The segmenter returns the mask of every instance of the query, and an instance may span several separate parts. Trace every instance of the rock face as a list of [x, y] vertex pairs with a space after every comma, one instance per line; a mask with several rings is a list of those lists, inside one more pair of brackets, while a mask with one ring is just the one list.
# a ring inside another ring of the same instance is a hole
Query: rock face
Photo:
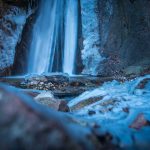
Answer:
[[27, 18], [26, 23], [24, 26], [22, 33], [21, 41], [16, 45], [16, 50], [14, 62], [12, 69], [12, 73], [10, 74], [15, 75], [19, 75], [17, 74], [21, 75], [26, 73], [27, 71], [28, 60], [29, 50], [30, 45], [32, 38], [32, 32], [33, 26], [37, 16], [36, 13], [38, 11], [34, 11], [36, 12], [32, 14]]
[[104, 76], [110, 76], [118, 74], [123, 75], [129, 75], [134, 74], [138, 75], [150, 69], [150, 53], [149, 51], [150, 47], [150, 43], [148, 42], [150, 38], [150, 10], [149, 12], [150, 2], [147, 0], [144, 1], [140, 0], [135, 0], [133, 1], [129, 0], [123, 1], [125, 0], [115, 0], [117, 1], [109, 0], [81, 0], [82, 27], [83, 37], [83, 42], [82, 59], [84, 67], [82, 73], [89, 74], [98, 74]]
[[31, 15], [33, 10], [31, 10], [35, 7], [34, 5], [35, 1], [24, 1], [6, 0], [2, 1], [2, 0], [0, 2], [0, 44], [0, 75], [11, 75], [12, 66], [13, 66], [16, 53], [16, 45], [20, 42], [25, 23], [26, 23], [26, 19]]
[[27, 16], [27, 12], [23, 9], [19, 8], [15, 6], [11, 6], [7, 4], [0, 1], [0, 74], [4, 72], [5, 72], [5, 68], [7, 69], [13, 65], [15, 53], [15, 49], [17, 42], [19, 42], [23, 28], [24, 25], [26, 21]]
[[128, 73], [129, 67], [132, 68], [132, 72], [130, 71], [131, 74], [139, 74], [150, 66], [150, 45], [149, 41], [150, 37], [150, 1], [146, 0], [135, 0], [133, 1], [129, 0], [123, 1], [125, 0], [115, 0], [117, 1], [109, 0], [102, 0], [98, 1], [99, 11], [99, 31], [101, 38], [101, 46], [100, 50], [104, 53], [102, 54], [107, 58], [103, 62], [99, 67], [100, 72], [105, 75], [112, 75], [119, 72], [121, 69], [125, 74]]
[[[149, 41], [150, 37], [150, 9], [149, 11], [150, 4], [150, 0], [115, 0], [117, 1], [109, 0], [79, 0], [80, 4], [79, 9], [80, 13], [78, 37], [78, 50], [76, 58], [79, 60], [76, 64], [76, 72], [80, 73], [83, 68], [82, 73], [86, 74], [90, 74], [106, 76], [110, 76], [118, 74], [125, 75], [130, 75], [134, 74], [138, 75], [146, 71], [150, 72], [150, 51], [149, 53], [150, 45]], [[28, 46], [30, 45], [30, 41], [28, 37], [30, 37], [32, 29], [32, 26], [36, 17], [31, 15], [27, 20], [28, 14], [28, 6], [31, 6], [31, 9], [36, 7], [35, 0], [22, 1], [16, 0], [0, 0], [0, 24], [1, 22], [0, 31], [0, 52], [0, 74], [7, 75], [11, 74], [11, 70], [13, 70], [13, 74], [20, 74], [26, 72], [25, 68], [27, 64]], [[21, 42], [20, 43], [20, 39], [22, 32], [23, 34]], [[24, 27], [25, 22], [27, 22], [26, 26]], [[14, 56], [15, 58], [15, 64], [14, 61]]]

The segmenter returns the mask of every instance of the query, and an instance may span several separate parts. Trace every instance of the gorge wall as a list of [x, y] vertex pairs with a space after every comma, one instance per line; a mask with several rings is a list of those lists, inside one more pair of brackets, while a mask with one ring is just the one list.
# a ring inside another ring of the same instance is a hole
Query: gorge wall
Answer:
[[6, 4], [7, 3], [2, 3], [2, 1], [0, 1], [0, 72], [3, 73], [4, 73], [4, 70], [8, 70], [5, 68], [8, 68], [12, 66], [14, 61], [15, 52], [15, 48], [17, 43], [20, 39], [22, 31], [24, 25], [26, 20], [27, 14], [24, 10], [18, 7]]
[[15, 56], [17, 52], [17, 47], [19, 47], [18, 45], [22, 44], [22, 45], [19, 51], [22, 51], [19, 53], [24, 53], [23, 45], [21, 42], [25, 35], [23, 31], [26, 24], [27, 20], [31, 15], [33, 13], [36, 6], [36, 3], [39, 1], [32, 0], [24, 1], [26, 0], [21, 1], [17, 0], [0, 0], [0, 75], [11, 75], [13, 71], [14, 67], [13, 68], [15, 60], [16, 62], [16, 58]]
[[150, 0], [101, 0], [98, 1], [99, 13], [99, 32], [101, 36], [101, 51], [106, 58], [100, 65], [98, 70], [104, 75], [112, 75], [120, 72], [120, 71], [128, 75], [133, 73], [138, 74], [144, 71], [149, 69], [150, 63], [150, 45], [149, 41], [150, 37]]
[[[76, 72], [81, 72], [85, 74], [91, 74], [104, 76], [121, 75], [140, 74], [149, 71], [150, 61], [150, 43], [148, 42], [150, 38], [150, 0], [80, 0], [81, 18], [79, 21], [79, 32], [78, 47], [79, 47], [77, 55], [82, 55], [75, 58], [81, 58], [81, 61], [77, 61], [76, 65], [79, 66]], [[26, 2], [26, 4], [20, 3], [12, 0], [8, 1], [12, 3], [3, 3], [0, 1], [1, 6], [0, 21], [0, 62], [0, 74], [3, 75], [6, 71], [6, 75], [11, 74], [16, 70], [20, 73], [22, 72], [18, 63], [18, 56], [22, 55], [25, 51], [22, 47], [24, 45], [28, 45], [28, 41], [24, 40], [29, 35], [26, 33], [31, 33], [32, 24], [34, 19], [30, 16], [31, 18], [29, 19], [28, 5], [31, 1]], [[26, 63], [26, 60], [23, 55], [19, 62], [23, 67]], [[10, 12], [8, 17], [4, 17], [6, 16], [6, 12]], [[21, 54], [15, 56], [17, 50]], [[6, 20], [8, 25], [5, 25], [3, 20]], [[14, 64], [13, 70], [10, 68]], [[18, 19], [11, 19], [16, 18], [17, 15]], [[22, 40], [20, 43], [20, 37]], [[9, 67], [9, 72], [7, 72]], [[27, 50], [27, 46], [25, 49]]]

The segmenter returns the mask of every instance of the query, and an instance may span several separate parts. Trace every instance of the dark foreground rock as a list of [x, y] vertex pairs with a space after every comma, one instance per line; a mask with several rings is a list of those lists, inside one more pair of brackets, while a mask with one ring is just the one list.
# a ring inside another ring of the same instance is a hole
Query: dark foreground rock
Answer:
[[111, 139], [104, 135], [99, 136], [94, 133], [91, 129], [87, 127], [83, 127], [75, 121], [75, 119], [69, 115], [62, 113], [56, 112], [51, 110], [46, 107], [36, 104], [31, 98], [23, 94], [17, 90], [13, 88], [7, 87], [9, 86], [0, 85], [0, 145], [1, 149], [19, 149], [19, 150], [23, 149], [28, 150], [32, 149], [41, 150], [45, 149], [45, 150], [49, 149], [80, 150], [84, 149], [88, 150], [95, 149], [99, 150], [102, 149], [115, 149], [115, 147], [110, 143]]

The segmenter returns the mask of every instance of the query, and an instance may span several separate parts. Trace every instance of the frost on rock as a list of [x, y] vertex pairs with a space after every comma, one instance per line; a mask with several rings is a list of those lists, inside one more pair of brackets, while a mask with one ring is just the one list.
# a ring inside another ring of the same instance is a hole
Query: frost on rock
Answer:
[[98, 25], [99, 27], [97, 13], [96, 14], [96, 9], [97, 1], [95, 0], [81, 0], [82, 25], [83, 38], [84, 38], [83, 44], [84, 48], [82, 51], [82, 57], [84, 68], [83, 73], [88, 74], [96, 74], [97, 71], [96, 70], [98, 66], [98, 65], [103, 59], [100, 54], [100, 41], [99, 30]]
[[26, 21], [27, 15], [27, 13], [23, 10], [17, 7], [13, 6], [9, 6], [6, 10], [4, 7], [4, 10], [0, 10], [2, 16], [0, 19], [0, 25], [1, 23], [0, 30], [0, 70], [4, 69], [5, 68], [9, 67], [13, 64], [14, 60], [15, 52], [15, 48], [17, 44], [20, 40], [23, 27]]

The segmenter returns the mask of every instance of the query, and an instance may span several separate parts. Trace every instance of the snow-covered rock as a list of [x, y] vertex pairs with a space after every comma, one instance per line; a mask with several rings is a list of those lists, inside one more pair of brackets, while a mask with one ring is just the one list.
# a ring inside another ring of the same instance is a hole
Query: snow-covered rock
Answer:
[[[147, 146], [150, 140], [150, 136], [147, 136], [147, 133], [150, 132], [149, 122], [150, 120], [150, 110], [149, 112], [150, 104], [150, 85], [149, 83], [150, 75], [145, 75], [147, 76], [140, 77], [130, 81], [127, 81], [123, 83], [116, 81], [107, 82], [102, 86], [92, 91], [88, 91], [73, 99], [68, 104], [72, 111], [74, 115], [81, 117], [88, 121], [89, 123], [94, 122], [102, 127], [101, 128], [100, 132], [104, 131], [105, 132], [109, 132], [115, 137], [120, 140], [120, 145], [125, 147], [128, 146], [134, 146], [134, 144], [140, 146], [141, 142], [144, 142], [142, 146]], [[88, 102], [90, 100], [95, 97], [100, 98], [92, 103]], [[95, 112], [91, 115], [89, 115], [89, 111]], [[141, 130], [137, 132], [134, 131], [133, 128], [139, 130]]]
[[31, 11], [26, 11], [25, 9], [10, 5], [0, 2], [0, 7], [1, 5], [0, 12], [0, 70], [10, 67], [13, 65], [15, 54], [15, 49], [18, 42], [19, 44], [21, 37], [21, 33], [22, 35], [23, 28], [26, 22], [27, 17], [31, 14]]
[[97, 70], [96, 70], [101, 60], [102, 61], [104, 59], [100, 54], [100, 39], [99, 30], [98, 15], [96, 11], [97, 4], [97, 0], [81, 0], [81, 6], [82, 24], [82, 29], [84, 41], [83, 42], [84, 49], [82, 51], [82, 57], [84, 68], [83, 73], [88, 74], [97, 74]]

